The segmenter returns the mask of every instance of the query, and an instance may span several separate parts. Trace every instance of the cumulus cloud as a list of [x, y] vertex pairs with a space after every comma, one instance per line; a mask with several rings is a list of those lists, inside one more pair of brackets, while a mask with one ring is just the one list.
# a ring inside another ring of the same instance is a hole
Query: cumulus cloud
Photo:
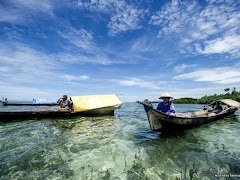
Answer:
[[178, 80], [191, 80], [199, 82], [209, 82], [219, 84], [228, 84], [239, 83], [240, 81], [240, 74], [239, 69], [228, 67], [217, 67], [219, 68], [211, 69], [201, 69], [188, 73], [181, 74], [177, 76], [173, 77], [173, 79]]

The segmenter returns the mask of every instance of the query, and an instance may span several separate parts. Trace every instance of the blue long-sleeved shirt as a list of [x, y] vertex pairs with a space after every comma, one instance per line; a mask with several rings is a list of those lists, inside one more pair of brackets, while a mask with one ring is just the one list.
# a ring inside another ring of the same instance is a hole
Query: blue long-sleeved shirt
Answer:
[[175, 109], [174, 105], [170, 100], [169, 102], [165, 104], [166, 103], [161, 102], [159, 103], [156, 109], [169, 115], [169, 114], [174, 113], [175, 113]]

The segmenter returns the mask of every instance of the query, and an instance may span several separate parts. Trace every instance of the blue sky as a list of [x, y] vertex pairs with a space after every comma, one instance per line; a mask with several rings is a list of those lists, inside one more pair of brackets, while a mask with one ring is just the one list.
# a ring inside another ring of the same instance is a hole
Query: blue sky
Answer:
[[16, 100], [30, 100], [34, 98], [57, 98], [63, 94], [74, 95], [107, 94], [118, 93], [123, 101], [129, 101], [142, 100], [146, 98], [157, 99], [162, 92], [169, 91], [175, 98], [184, 97], [200, 97], [206, 94], [223, 93], [223, 89], [227, 87], [240, 89], [240, 0], [226, 0], [186, 1], [174, 0], [170, 1], [148, 0], [134, 0], [130, 1], [122, 0], [73, 0], [69, 1], [51, 0], [0, 0], [0, 96]]

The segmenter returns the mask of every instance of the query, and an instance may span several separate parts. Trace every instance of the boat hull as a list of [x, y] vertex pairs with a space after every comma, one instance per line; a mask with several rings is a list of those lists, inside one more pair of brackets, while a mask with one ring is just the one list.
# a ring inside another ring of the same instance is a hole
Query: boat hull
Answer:
[[82, 112], [73, 112], [68, 110], [64, 110], [59, 108], [46, 109], [32, 110], [27, 110], [19, 111], [15, 110], [7, 111], [0, 111], [0, 121], [8, 121], [18, 119], [33, 119], [52, 118], [68, 117], [81, 116], [104, 116], [108, 115], [113, 116], [114, 114], [114, 110], [118, 109], [121, 107], [119, 106], [113, 106], [109, 107], [105, 107], [91, 110]]
[[[188, 112], [194, 117], [181, 117], [171, 116], [154, 109], [151, 104], [143, 104], [145, 110], [147, 114], [150, 127], [151, 130], [160, 132], [171, 132], [180, 131], [188, 129], [206, 124], [222, 119], [231, 115], [234, 114], [237, 109], [236, 107], [232, 107], [214, 116], [208, 116], [209, 113], [206, 111], [202, 111]], [[196, 117], [200, 115], [202, 115], [200, 117]]]

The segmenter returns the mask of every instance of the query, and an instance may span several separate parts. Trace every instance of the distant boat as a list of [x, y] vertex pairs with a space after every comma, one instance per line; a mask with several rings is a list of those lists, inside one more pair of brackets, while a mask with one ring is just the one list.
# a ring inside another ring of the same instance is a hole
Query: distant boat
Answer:
[[2, 102], [2, 105], [5, 106], [55, 106], [59, 104], [57, 103], [37, 103], [39, 104], [35, 103], [14, 103]]
[[[143, 105], [148, 118], [149, 123], [151, 130], [156, 131], [177, 131], [191, 128], [216, 121], [217, 120], [222, 119], [231, 115], [234, 114], [240, 105], [240, 103], [230, 99], [226, 99], [218, 100], [208, 105], [204, 106], [202, 111], [194, 111], [190, 112], [178, 113], [177, 112], [175, 116], [168, 115], [162, 112], [155, 109], [154, 108], [150, 102], [146, 99], [145, 101], [139, 103]], [[211, 107], [211, 109], [207, 108]]]
[[97, 116], [110, 115], [114, 115], [114, 110], [118, 109], [121, 107], [122, 103], [118, 97], [114, 94], [110, 95], [103, 95], [81, 96], [72, 96], [71, 99], [73, 102], [73, 110], [58, 108], [39, 109], [35, 110], [4, 110], [0, 111], [0, 120], [5, 121], [7, 121], [17, 119], [33, 119], [48, 118], [63, 117], [84, 116]]
[[55, 103], [51, 102], [52, 103], [47, 102], [41, 103], [43, 102], [39, 103], [9, 103], [7, 99], [8, 98], [3, 98], [3, 100], [1, 101], [3, 106], [55, 106], [59, 104], [56, 102]]

